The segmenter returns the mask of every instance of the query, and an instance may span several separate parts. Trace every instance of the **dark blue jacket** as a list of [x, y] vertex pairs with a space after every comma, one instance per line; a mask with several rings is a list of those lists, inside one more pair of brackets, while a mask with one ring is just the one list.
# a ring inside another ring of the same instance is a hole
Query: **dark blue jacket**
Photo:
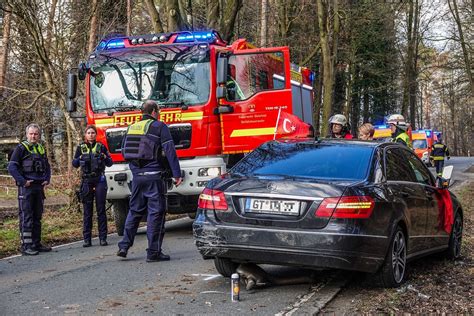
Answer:
[[[158, 121], [151, 116], [146, 114], [142, 116], [142, 120], [146, 120], [151, 119], [155, 121], [149, 126], [148, 133], [158, 136], [161, 140], [161, 147], [163, 152], [165, 156], [168, 161], [172, 174], [172, 178], [177, 178], [181, 177], [181, 171], [174, 143], [168, 127], [164, 122]], [[144, 172], [165, 171], [165, 167], [161, 165], [159, 160], [154, 161], [150, 161], [140, 166], [138, 166], [132, 163], [129, 164], [131, 170], [133, 174], [143, 173]], [[122, 145], [123, 148], [123, 142]]]
[[[108, 151], [105, 146], [101, 143], [100, 149], [100, 153], [105, 155], [104, 164], [107, 168], [108, 167], [112, 166], [113, 162]], [[78, 168], [80, 165], [81, 158], [82, 154], [81, 149], [81, 144], [77, 146], [75, 154], [73, 159], [72, 162], [73, 167]], [[91, 149], [95, 146], [96, 142], [95, 142], [91, 144], [87, 143], [85, 143], [89, 148], [90, 153], [91, 157], [94, 154]], [[105, 167], [104, 166], [104, 170], [99, 170], [102, 175], [105, 169]]]
[[28, 150], [20, 143], [14, 150], [11, 156], [10, 160], [8, 164], [8, 171], [15, 180], [18, 186], [24, 186], [28, 180], [32, 180], [36, 183], [40, 184], [45, 181], [49, 183], [51, 178], [51, 171], [49, 163], [45, 153], [43, 157], [45, 166], [44, 172], [40, 173], [25, 173], [22, 166], [23, 160], [30, 154]]

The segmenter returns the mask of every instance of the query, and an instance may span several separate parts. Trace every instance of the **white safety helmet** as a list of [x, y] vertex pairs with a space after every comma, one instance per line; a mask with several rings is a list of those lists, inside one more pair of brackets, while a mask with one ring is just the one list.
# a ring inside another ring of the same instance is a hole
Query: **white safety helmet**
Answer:
[[347, 125], [347, 121], [346, 117], [342, 114], [336, 114], [331, 117], [330, 116], [329, 123], [332, 124], [339, 124], [343, 126], [345, 126]]
[[387, 121], [387, 124], [393, 124], [398, 127], [399, 127], [404, 130], [406, 130], [408, 127], [404, 117], [400, 114], [394, 114], [390, 115]]

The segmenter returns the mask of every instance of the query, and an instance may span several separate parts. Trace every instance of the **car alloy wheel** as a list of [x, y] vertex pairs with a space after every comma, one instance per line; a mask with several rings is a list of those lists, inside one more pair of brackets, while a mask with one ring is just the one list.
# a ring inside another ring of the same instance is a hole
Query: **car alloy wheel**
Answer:
[[459, 212], [457, 212], [455, 218], [452, 228], [451, 234], [449, 242], [449, 246], [446, 252], [446, 256], [451, 259], [456, 259], [460, 257], [461, 253], [462, 242], [463, 226], [463, 222], [462, 217]]
[[398, 230], [395, 235], [392, 245], [392, 252], [391, 256], [392, 260], [392, 265], [393, 277], [396, 284], [400, 284], [403, 280], [405, 274], [406, 264], [406, 246], [405, 237], [402, 231]]

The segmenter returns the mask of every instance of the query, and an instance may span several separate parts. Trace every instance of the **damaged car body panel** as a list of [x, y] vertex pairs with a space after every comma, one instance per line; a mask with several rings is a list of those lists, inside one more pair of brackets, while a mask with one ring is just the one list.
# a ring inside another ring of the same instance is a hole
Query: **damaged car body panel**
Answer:
[[[431, 188], [434, 178], [424, 179], [425, 183], [418, 183], [404, 179], [390, 179], [392, 166], [387, 163], [392, 150], [400, 155], [401, 147], [396, 144], [332, 140], [306, 141], [275, 141], [264, 144], [245, 157], [226, 174], [210, 181], [201, 195], [197, 214], [193, 227], [197, 247], [204, 258], [225, 258], [235, 263], [254, 263], [286, 265], [317, 269], [332, 268], [368, 272], [376, 272], [382, 265], [392, 244], [394, 232], [401, 229], [406, 237], [406, 251], [409, 258], [447, 248], [449, 236], [446, 232], [437, 232], [435, 245], [428, 235], [427, 217], [437, 216], [437, 207], [424, 192]], [[399, 172], [412, 174], [411, 168]], [[414, 170], [413, 178], [418, 175], [419, 170]], [[454, 197], [453, 202], [457, 209], [457, 202]]]

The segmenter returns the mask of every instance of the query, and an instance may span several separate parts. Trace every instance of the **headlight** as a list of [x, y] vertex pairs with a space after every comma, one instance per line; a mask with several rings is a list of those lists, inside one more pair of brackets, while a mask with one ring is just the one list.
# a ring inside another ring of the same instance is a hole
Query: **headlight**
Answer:
[[427, 157], [428, 156], [428, 152], [424, 152], [422, 156], [425, 157]]
[[214, 177], [219, 176], [221, 173], [221, 169], [218, 167], [213, 167], [209, 168], [202, 168], [198, 170], [198, 176], [201, 177], [208, 177], [206, 176]]

